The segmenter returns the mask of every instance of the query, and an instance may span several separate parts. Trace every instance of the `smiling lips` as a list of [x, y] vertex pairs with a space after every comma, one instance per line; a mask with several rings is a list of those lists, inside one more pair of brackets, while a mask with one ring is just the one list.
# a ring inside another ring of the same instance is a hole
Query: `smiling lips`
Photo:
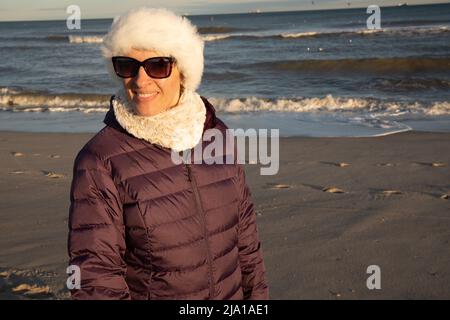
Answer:
[[134, 93], [139, 100], [147, 100], [152, 99], [158, 95], [158, 92], [151, 92], [147, 93], [141, 92], [143, 93], [135, 92]]

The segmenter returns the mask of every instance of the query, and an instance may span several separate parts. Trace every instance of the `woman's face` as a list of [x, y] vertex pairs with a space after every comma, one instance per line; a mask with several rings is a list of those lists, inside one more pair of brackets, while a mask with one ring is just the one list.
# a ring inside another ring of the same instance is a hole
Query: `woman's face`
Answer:
[[[140, 68], [138, 74], [132, 78], [123, 78], [123, 84], [129, 100], [134, 106], [137, 114], [144, 116], [152, 116], [171, 108], [178, 104], [181, 88], [181, 75], [175, 62], [170, 77], [162, 79], [155, 79], [148, 76], [143, 67]], [[124, 56], [133, 58], [141, 62], [149, 58], [163, 56], [157, 52], [149, 50], [141, 50], [133, 49]]]

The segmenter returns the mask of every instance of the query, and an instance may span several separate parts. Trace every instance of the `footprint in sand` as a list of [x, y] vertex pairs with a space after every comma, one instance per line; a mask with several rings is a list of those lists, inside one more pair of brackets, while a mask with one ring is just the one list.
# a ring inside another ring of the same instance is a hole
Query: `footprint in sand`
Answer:
[[24, 156], [24, 153], [20, 152], [10, 152], [11, 155], [15, 157], [20, 157]]
[[431, 164], [433, 167], [444, 167], [446, 166], [445, 163], [439, 162], [435, 162]]
[[63, 178], [66, 177], [62, 174], [56, 173], [49, 171], [42, 171], [43, 174], [47, 177], [55, 179]]
[[266, 185], [271, 189], [285, 189], [290, 188], [293, 186], [285, 184], [268, 183]]
[[24, 171], [19, 170], [15, 170], [8, 173], [11, 174], [15, 174], [20, 175], [18, 174], [23, 174], [26, 172]]
[[330, 193], [345, 193], [345, 191], [339, 188], [335, 187], [326, 187], [322, 189], [322, 191]]
[[7, 277], [11, 274], [10, 273], [6, 271], [2, 271], [1, 273], [0, 271], [0, 277], [6, 278]]
[[384, 190], [380, 192], [382, 193], [380, 194], [387, 196], [395, 195], [399, 195], [403, 193], [402, 192], [398, 190]]
[[418, 165], [424, 166], [439, 167], [445, 167], [446, 165], [445, 163], [441, 162], [416, 162], [413, 164]]
[[336, 166], [341, 167], [345, 167], [350, 166], [350, 164], [345, 162], [339, 162], [341, 163], [337, 163]]
[[341, 293], [330, 290], [329, 289], [329, 293], [336, 297], [339, 297], [337, 298], [341, 297]]
[[380, 163], [376, 165], [378, 166], [387, 167], [391, 167], [395, 166], [395, 164], [387, 162], [388, 163]]
[[13, 288], [12, 287], [12, 292], [16, 294], [23, 294], [28, 296], [33, 295], [46, 295], [50, 294], [50, 290], [49, 286], [39, 286], [35, 284], [31, 285], [27, 284], [21, 284], [17, 286]]
[[48, 285], [46, 285], [39, 279], [34, 279], [34, 277], [30, 276], [29, 272], [25, 272], [9, 269], [11, 270], [4, 270], [0, 272], [0, 297], [6, 297], [9, 299], [53, 299], [54, 297]]
[[350, 166], [350, 164], [345, 162], [327, 162], [323, 161], [322, 163], [324, 164], [340, 167], [345, 167]]

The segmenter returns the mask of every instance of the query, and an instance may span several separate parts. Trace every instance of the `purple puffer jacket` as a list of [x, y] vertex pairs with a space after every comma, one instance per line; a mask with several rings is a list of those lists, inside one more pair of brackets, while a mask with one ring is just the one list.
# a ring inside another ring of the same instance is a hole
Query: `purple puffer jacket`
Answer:
[[[171, 159], [171, 150], [134, 137], [126, 132], [116, 121], [112, 105], [104, 120], [106, 126], [89, 141], [78, 154], [75, 160], [70, 198], [69, 236], [68, 240], [69, 264], [79, 266], [81, 273], [81, 288], [71, 290], [73, 299], [269, 299], [261, 245], [250, 191], [245, 181], [245, 174], [241, 164], [175, 164]], [[202, 96], [207, 111], [204, 130], [214, 128], [223, 132], [224, 138], [226, 126], [215, 114], [213, 106]], [[204, 147], [209, 143], [203, 142]]]

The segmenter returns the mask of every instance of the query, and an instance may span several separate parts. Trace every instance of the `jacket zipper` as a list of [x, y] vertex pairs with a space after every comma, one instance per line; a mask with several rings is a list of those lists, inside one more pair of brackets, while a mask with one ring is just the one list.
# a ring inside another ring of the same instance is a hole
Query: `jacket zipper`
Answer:
[[192, 175], [190, 165], [186, 163], [184, 163], [188, 173], [188, 179], [190, 182], [195, 195], [197, 209], [199, 209], [202, 222], [203, 231], [206, 250], [207, 254], [208, 268], [209, 290], [209, 297], [212, 298], [214, 297], [214, 282], [212, 274], [213, 273], [212, 268], [212, 261], [211, 254], [208, 242], [206, 223], [206, 218], [201, 202], [196, 182], [194, 176]]

